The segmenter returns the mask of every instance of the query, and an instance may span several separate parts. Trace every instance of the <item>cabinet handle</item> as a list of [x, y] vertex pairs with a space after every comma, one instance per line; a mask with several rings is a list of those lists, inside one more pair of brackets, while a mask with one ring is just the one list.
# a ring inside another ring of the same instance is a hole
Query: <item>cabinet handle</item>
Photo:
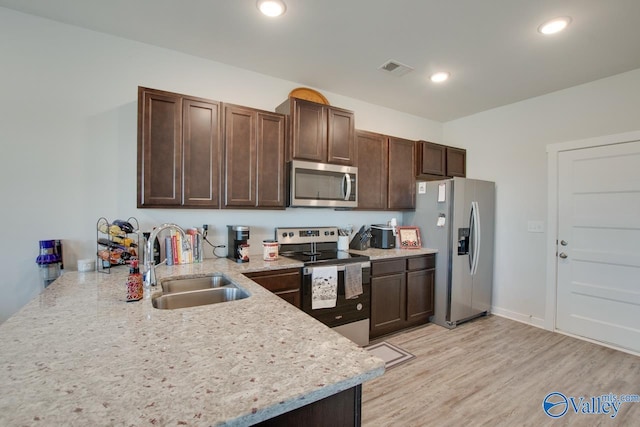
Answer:
[[559, 254], [559, 257], [563, 259], [565, 259], [569, 256], [565, 253], [563, 252]]

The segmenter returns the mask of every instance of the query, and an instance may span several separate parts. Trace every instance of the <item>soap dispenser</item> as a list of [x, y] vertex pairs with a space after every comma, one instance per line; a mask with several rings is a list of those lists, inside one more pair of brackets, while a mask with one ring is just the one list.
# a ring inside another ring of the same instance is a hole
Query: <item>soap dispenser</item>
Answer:
[[143, 296], [143, 282], [142, 277], [139, 270], [138, 263], [138, 259], [132, 259], [130, 266], [130, 273], [127, 279], [127, 287], [126, 302], [142, 300]]

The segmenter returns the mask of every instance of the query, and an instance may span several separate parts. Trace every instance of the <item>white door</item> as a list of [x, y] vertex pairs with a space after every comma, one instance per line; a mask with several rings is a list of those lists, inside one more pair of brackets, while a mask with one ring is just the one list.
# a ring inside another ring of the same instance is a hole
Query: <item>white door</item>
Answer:
[[640, 141], [560, 152], [558, 156], [558, 211], [557, 306], [556, 329], [634, 351], [640, 353]]

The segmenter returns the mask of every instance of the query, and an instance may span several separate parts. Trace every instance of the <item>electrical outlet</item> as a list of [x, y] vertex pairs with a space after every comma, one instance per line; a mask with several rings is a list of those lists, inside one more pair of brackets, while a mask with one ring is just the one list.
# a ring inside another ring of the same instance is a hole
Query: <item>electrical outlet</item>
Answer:
[[542, 221], [536, 221], [532, 220], [527, 222], [527, 231], [533, 233], [544, 233], [544, 222]]
[[418, 194], [426, 194], [426, 182], [419, 182], [418, 185]]

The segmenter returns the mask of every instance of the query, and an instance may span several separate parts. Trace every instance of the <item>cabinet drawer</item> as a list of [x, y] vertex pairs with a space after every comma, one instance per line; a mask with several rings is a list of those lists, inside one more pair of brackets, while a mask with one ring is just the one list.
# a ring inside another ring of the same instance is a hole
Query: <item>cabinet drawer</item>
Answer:
[[287, 270], [281, 270], [276, 272], [272, 271], [248, 273], [244, 275], [253, 280], [271, 292], [279, 292], [296, 290], [296, 291], [300, 289], [301, 281], [300, 270], [296, 269], [289, 269]]
[[394, 260], [376, 261], [371, 263], [372, 273], [373, 277], [377, 276], [403, 272], [405, 271], [405, 259], [392, 259]]
[[409, 258], [407, 260], [407, 270], [413, 271], [414, 270], [419, 270], [430, 269], [435, 268], [435, 254], [428, 255], [419, 257]]

